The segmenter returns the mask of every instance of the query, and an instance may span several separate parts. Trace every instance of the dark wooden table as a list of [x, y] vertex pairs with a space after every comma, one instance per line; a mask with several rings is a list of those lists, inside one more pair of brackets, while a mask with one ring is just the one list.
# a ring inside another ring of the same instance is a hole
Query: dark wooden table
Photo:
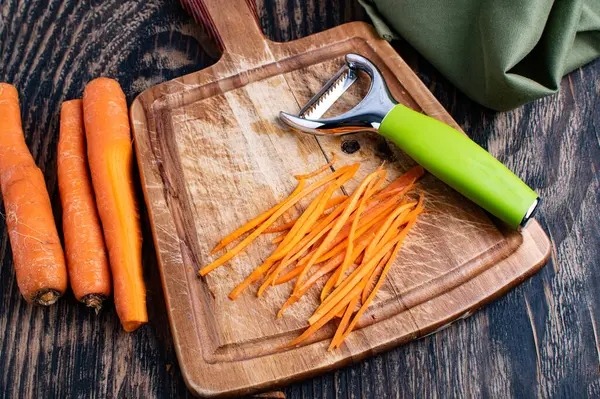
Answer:
[[[466, 396], [507, 397], [557, 396], [564, 397], [600, 397], [600, 100], [600, 60], [572, 73], [562, 81], [560, 93], [506, 113], [495, 113], [479, 106], [461, 94], [408, 45], [398, 41], [397, 50], [474, 140], [483, 145], [546, 199], [538, 217], [554, 242], [552, 257], [544, 270], [489, 307], [441, 332], [344, 369], [285, 388], [288, 398]], [[57, 218], [60, 214], [56, 175], [56, 154], [60, 102], [81, 97], [85, 82], [102, 75], [118, 78], [130, 101], [143, 90], [155, 84], [206, 67], [219, 57], [218, 51], [175, 0], [96, 0], [30, 1], [0, 0], [0, 80], [15, 84], [21, 94], [22, 115], [27, 142], [45, 175]], [[144, 249], [150, 323], [133, 334], [124, 333], [111, 306], [98, 316], [77, 303], [70, 293], [52, 308], [31, 307], [21, 298], [16, 285], [6, 229], [1, 222], [0, 226], [0, 397], [171, 397], [188, 395], [174, 351], [148, 225], [146, 219]], [[262, 0], [257, 3], [264, 31], [271, 39], [284, 41], [302, 37], [349, 21], [367, 19], [355, 0]]]

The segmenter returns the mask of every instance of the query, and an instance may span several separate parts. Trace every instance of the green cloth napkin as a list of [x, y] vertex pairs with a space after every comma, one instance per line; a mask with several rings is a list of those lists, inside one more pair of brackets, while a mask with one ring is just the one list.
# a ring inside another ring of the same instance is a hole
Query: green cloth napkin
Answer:
[[562, 76], [600, 56], [600, 0], [359, 0], [369, 14], [382, 37], [388, 40], [395, 38], [394, 31], [413, 46], [456, 86], [477, 102], [496, 110], [508, 110], [541, 97], [557, 92]]

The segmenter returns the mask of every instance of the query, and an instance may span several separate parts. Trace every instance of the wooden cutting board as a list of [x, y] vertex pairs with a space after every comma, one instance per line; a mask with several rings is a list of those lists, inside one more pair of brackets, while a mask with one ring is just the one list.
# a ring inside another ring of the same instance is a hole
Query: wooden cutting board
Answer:
[[[212, 259], [208, 254], [220, 238], [254, 216], [274, 205], [293, 190], [296, 183], [292, 175], [316, 169], [337, 153], [340, 165], [361, 161], [359, 176], [344, 188], [351, 191], [359, 179], [386, 160], [392, 179], [415, 164], [412, 160], [374, 134], [332, 138], [296, 135], [278, 122], [278, 111], [297, 111], [341, 65], [344, 53], [355, 52], [367, 57], [380, 67], [396, 100], [458, 128], [454, 121], [389, 44], [378, 37], [371, 26], [363, 23], [351, 23], [289, 43], [275, 43], [265, 39], [257, 23], [254, 5], [242, 0], [195, 0], [195, 14], [223, 48], [223, 57], [210, 68], [158, 85], [142, 93], [132, 104], [131, 113], [138, 162], [158, 257], [166, 302], [180, 366], [188, 386], [196, 395], [211, 396], [239, 395], [272, 388], [336, 368], [419, 337], [435, 332], [506, 292], [542, 267], [550, 253], [550, 241], [535, 220], [521, 233], [506, 231], [479, 208], [429, 174], [423, 178], [420, 187], [425, 191], [427, 208], [439, 211], [423, 215], [411, 233], [378, 296], [354, 333], [338, 351], [326, 352], [335, 326], [327, 326], [303, 347], [283, 351], [276, 348], [296, 337], [306, 326], [306, 320], [317, 304], [318, 289], [314, 289], [280, 319], [273, 317], [290, 293], [290, 285], [278, 286], [259, 299], [254, 296], [255, 287], [233, 302], [226, 297], [231, 289], [261, 263], [273, 246], [265, 235], [234, 260], [201, 280], [196, 273]], [[342, 99], [342, 107], [355, 103], [369, 83], [364, 80]], [[286, 217], [295, 217], [306, 204], [302, 204]]]

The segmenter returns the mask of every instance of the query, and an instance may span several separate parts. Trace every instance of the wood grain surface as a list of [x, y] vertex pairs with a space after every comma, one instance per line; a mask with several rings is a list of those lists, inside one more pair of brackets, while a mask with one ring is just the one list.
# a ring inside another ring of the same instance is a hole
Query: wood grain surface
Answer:
[[[343, 347], [330, 353], [326, 349], [333, 330], [330, 324], [300, 347], [284, 350], [279, 347], [299, 335], [306, 326], [306, 320], [318, 305], [318, 286], [277, 320], [274, 316], [290, 293], [292, 282], [273, 288], [257, 299], [254, 285], [234, 302], [226, 295], [258, 266], [273, 248], [265, 235], [239, 256], [200, 280], [196, 273], [211, 260], [208, 254], [226, 232], [235, 230], [241, 223], [271, 207], [293, 190], [296, 173], [307, 173], [336, 155], [341, 161], [333, 167], [358, 162], [362, 165], [356, 177], [343, 185], [340, 191], [352, 192], [360, 181], [386, 161], [390, 182], [416, 163], [377, 134], [352, 136], [360, 149], [350, 154], [343, 151], [343, 143], [349, 139], [296, 134], [279, 122], [279, 110], [297, 111], [342, 66], [344, 54], [355, 52], [367, 57], [379, 67], [393, 96], [402, 103], [452, 125], [456, 123], [388, 43], [380, 38], [368, 23], [352, 22], [294, 41], [275, 43], [266, 39], [256, 21], [253, 3], [241, 0], [197, 0], [183, 3], [224, 51], [222, 57], [213, 66], [147, 89], [132, 103], [130, 115], [141, 178], [158, 257], [166, 304], [180, 368], [189, 389], [201, 396], [228, 396], [266, 390], [328, 371], [447, 327], [452, 321], [465, 316], [540, 269], [550, 255], [550, 241], [535, 221], [521, 233], [497, 227], [482, 210], [428, 173], [418, 184], [425, 194], [425, 207], [435, 212], [424, 215], [406, 240], [378, 296], [359, 324], [360, 330], [350, 336]], [[335, 104], [346, 110], [357, 104], [370, 87], [366, 76]], [[289, 211], [286, 217], [295, 217], [308, 206], [308, 198]]]
[[[288, 397], [320, 397], [507, 396], [531, 397], [540, 396], [583, 397], [600, 395], [600, 351], [597, 330], [600, 308], [600, 226], [598, 205], [600, 145], [597, 125], [600, 121], [600, 61], [582, 68], [563, 80], [560, 94], [532, 103], [512, 112], [499, 114], [481, 108], [451, 87], [437, 72], [405, 43], [394, 43], [399, 52], [468, 134], [502, 160], [546, 199], [538, 218], [554, 240], [555, 248], [547, 268], [491, 306], [439, 333], [330, 374], [290, 386], [284, 390]], [[55, 170], [59, 103], [82, 95], [84, 82], [103, 74], [118, 78], [130, 101], [146, 87], [204, 68], [218, 59], [218, 50], [176, 2], [158, 1], [18, 2], [0, 1], [0, 80], [13, 82], [20, 91], [26, 139], [40, 167], [45, 172], [56, 215], [60, 216]], [[171, 397], [188, 395], [176, 361], [148, 227], [145, 219], [145, 260], [151, 323], [135, 334], [123, 334], [113, 308], [97, 316], [77, 304], [70, 294], [52, 309], [31, 308], [19, 297], [14, 277], [6, 230], [0, 225], [0, 370], [0, 397], [48, 397], [87, 396], [98, 397]], [[259, 1], [258, 11], [264, 31], [273, 40], [295, 39], [350, 21], [365, 18], [355, 1]]]

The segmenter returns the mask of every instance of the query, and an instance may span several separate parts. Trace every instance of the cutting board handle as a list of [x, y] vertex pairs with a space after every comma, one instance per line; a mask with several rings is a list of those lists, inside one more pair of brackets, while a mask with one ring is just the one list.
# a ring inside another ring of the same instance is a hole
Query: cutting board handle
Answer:
[[217, 43], [222, 51], [234, 55], [252, 59], [259, 57], [266, 44], [266, 40], [260, 26], [254, 0], [180, 0], [183, 7], [196, 21], [204, 26], [207, 32]]

